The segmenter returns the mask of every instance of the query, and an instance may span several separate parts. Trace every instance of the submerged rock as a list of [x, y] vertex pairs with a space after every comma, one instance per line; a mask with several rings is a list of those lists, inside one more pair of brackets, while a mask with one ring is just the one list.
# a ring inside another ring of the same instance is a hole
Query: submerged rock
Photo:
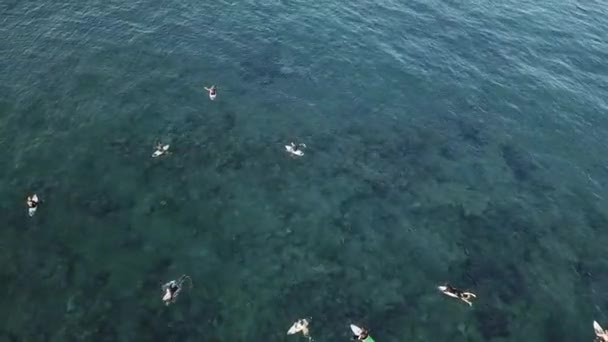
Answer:
[[529, 180], [535, 171], [539, 168], [537, 164], [529, 153], [513, 145], [507, 144], [502, 144], [500, 147], [503, 159], [512, 172], [516, 180], [521, 182]]
[[489, 305], [485, 305], [475, 311], [475, 315], [479, 324], [480, 331], [485, 341], [490, 341], [495, 338], [507, 338], [510, 336], [509, 325], [509, 318], [503, 309]]

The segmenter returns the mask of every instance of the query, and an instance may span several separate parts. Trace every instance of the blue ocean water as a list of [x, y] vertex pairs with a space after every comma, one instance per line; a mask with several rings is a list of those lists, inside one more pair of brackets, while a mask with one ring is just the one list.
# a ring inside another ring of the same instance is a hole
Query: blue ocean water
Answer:
[[[591, 341], [593, 319], [608, 326], [608, 260], [603, 256], [608, 237], [606, 145], [608, 130], [607, 5], [599, 1], [399, 1], [309, 2], [295, 0], [191, 1], [3, 1], [0, 5], [0, 180], [0, 212], [5, 221], [0, 233], [0, 277], [6, 289], [0, 300], [0, 337], [7, 341], [292, 341], [306, 338], [285, 333], [297, 318], [310, 317], [313, 341], [348, 341], [350, 322], [369, 328], [376, 341]], [[170, 306], [163, 305], [160, 285], [183, 274], [189, 274], [195, 283]], [[472, 307], [441, 295], [435, 287], [447, 282], [478, 294]], [[43, 200], [35, 217], [28, 218], [24, 198], [35, 191]], [[286, 156], [283, 146], [291, 141], [307, 144], [304, 158]], [[150, 157], [157, 139], [171, 145], [171, 154], [155, 160]], [[219, 99], [210, 102], [202, 87], [217, 84]]]

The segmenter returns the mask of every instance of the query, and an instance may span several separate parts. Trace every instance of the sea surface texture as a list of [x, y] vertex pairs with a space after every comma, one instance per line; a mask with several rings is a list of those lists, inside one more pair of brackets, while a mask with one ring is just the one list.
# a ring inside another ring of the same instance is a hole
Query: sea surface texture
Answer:
[[[305, 336], [285, 334], [296, 319], [309, 317], [311, 337], [316, 342], [349, 341], [351, 323], [369, 328], [376, 342], [592, 342], [594, 320], [608, 327], [608, 5], [606, 1], [454, 0], [229, 0], [204, 1], [182, 0], [1, 0], [0, 5], [0, 277], [0, 342], [155, 341], [195, 342], [306, 341]], [[163, 304], [161, 285], [186, 273], [193, 281], [170, 307]], [[436, 287], [447, 282], [478, 295], [472, 307], [441, 294]], [[283, 147], [291, 141], [308, 145], [303, 158], [291, 158]], [[25, 198], [35, 192], [42, 200], [35, 217], [28, 217]], [[171, 145], [169, 155], [150, 158], [157, 140]], [[210, 101], [203, 86], [218, 85], [218, 99]]]

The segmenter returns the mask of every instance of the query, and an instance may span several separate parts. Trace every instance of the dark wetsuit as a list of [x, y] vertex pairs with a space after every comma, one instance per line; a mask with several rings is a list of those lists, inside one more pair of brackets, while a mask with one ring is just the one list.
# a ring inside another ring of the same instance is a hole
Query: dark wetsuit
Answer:
[[171, 294], [171, 298], [174, 299], [175, 299], [180, 289], [180, 287], [179, 286], [175, 284], [171, 284], [169, 287], [169, 290]]
[[462, 297], [464, 293], [464, 291], [459, 289], [457, 289], [453, 287], [450, 285], [446, 285], [446, 288], [447, 292], [451, 293], [459, 297]]

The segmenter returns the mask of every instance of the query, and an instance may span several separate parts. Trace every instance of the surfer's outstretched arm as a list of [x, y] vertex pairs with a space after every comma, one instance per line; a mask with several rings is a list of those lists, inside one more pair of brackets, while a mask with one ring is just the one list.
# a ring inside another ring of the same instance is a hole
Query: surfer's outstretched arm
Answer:
[[477, 297], [476, 296], [476, 295], [470, 292], [462, 292], [459, 296], [460, 299], [471, 306], [473, 305], [472, 303], [472, 299]]
[[179, 278], [179, 282], [180, 286], [187, 280], [189, 283], [191, 289], [193, 286], [193, 282], [190, 276], [184, 274]]

